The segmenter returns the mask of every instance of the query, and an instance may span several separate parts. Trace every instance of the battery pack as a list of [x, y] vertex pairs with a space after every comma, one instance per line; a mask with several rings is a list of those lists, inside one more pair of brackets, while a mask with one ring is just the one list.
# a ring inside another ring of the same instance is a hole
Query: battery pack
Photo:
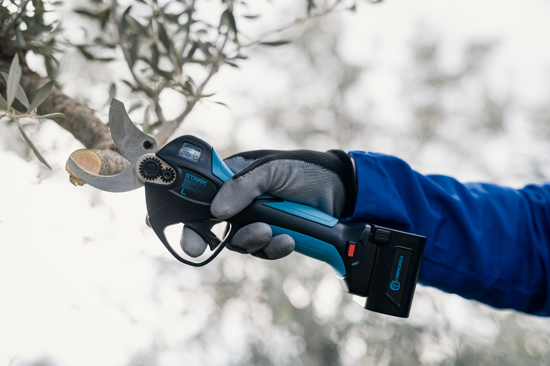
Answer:
[[369, 281], [365, 296], [354, 296], [354, 300], [366, 309], [384, 314], [407, 318], [409, 316], [424, 250], [426, 238], [421, 236], [382, 227], [370, 225], [370, 230], [365, 229], [360, 241], [365, 250], [371, 257], [369, 261], [372, 265], [370, 275], [365, 279]]

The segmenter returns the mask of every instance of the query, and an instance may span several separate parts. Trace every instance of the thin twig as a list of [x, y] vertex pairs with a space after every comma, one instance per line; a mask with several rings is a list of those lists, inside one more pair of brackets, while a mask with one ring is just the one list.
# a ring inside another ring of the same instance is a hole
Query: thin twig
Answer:
[[[285, 25], [278, 28], [267, 31], [260, 35], [256, 40], [244, 45], [242, 45], [238, 48], [244, 48], [252, 46], [261, 43], [265, 38], [274, 34], [280, 33], [293, 27], [297, 25], [302, 24], [310, 20], [321, 17], [326, 15], [349, 10], [349, 7], [345, 7], [340, 9], [335, 9], [341, 4], [341, 0], [337, 0], [332, 6], [327, 8], [322, 11], [309, 16], [305, 18], [299, 18]], [[245, 37], [250, 38], [251, 37]]]
[[158, 121], [160, 121], [162, 125], [163, 124], [167, 122], [163, 113], [162, 106], [161, 108], [159, 98], [161, 91], [164, 89], [159, 89], [154, 95], [151, 99], [151, 101], [153, 105], [153, 111], [157, 117]]
[[126, 62], [131, 73], [139, 88], [141, 89], [149, 96], [151, 92], [149, 88], [141, 80], [137, 75], [133, 69], [131, 58], [129, 51], [125, 46], [122, 37], [122, 22], [119, 22], [117, 18], [117, 0], [112, 0], [111, 17], [115, 25], [115, 33], [116, 41], [121, 49], [123, 53]]
[[190, 8], [193, 9], [189, 12], [188, 16], [188, 20], [186, 26], [186, 34], [183, 45], [182, 46], [180, 57], [180, 61], [182, 62], [186, 59], [182, 56], [184, 56], [185, 50], [186, 49], [189, 42], [190, 34], [190, 28], [193, 22], [192, 21], [192, 16], [195, 10], [195, 0], [192, 0]]
[[[198, 97], [189, 103], [186, 109], [183, 113], [174, 120], [177, 124], [181, 123], [191, 110], [196, 102], [200, 99], [205, 88], [208, 83], [215, 73], [219, 70], [220, 64], [223, 60], [225, 56], [223, 53], [223, 51], [227, 43], [228, 39], [229, 32], [226, 32], [223, 43], [218, 51], [218, 58], [213, 62], [212, 67], [208, 75], [198, 88], [197, 93]], [[189, 104], [193, 103], [192, 104], [190, 109]]]
[[227, 43], [230, 32], [226, 32], [225, 35], [224, 40], [218, 51], [217, 59], [212, 63], [212, 67], [208, 75], [197, 89], [197, 96], [188, 98], [187, 101], [187, 105], [184, 111], [176, 118], [163, 124], [155, 136], [157, 143], [161, 146], [165, 144], [173, 133], [179, 126], [191, 111], [200, 99], [204, 90], [204, 89], [213, 76], [218, 70], [225, 57], [223, 51]]
[[[219, 71], [220, 66], [224, 63], [225, 57], [224, 50], [229, 37], [229, 29], [224, 35], [224, 40], [219, 48], [217, 57], [212, 63], [212, 67], [208, 75], [203, 81], [197, 89], [197, 95], [187, 98], [187, 105], [183, 112], [177, 117], [170, 121], [165, 121], [159, 101], [159, 97], [160, 93], [168, 83], [170, 81], [166, 80], [160, 84], [153, 96], [150, 96], [153, 104], [154, 110], [162, 124], [155, 137], [160, 147], [164, 145], [170, 137], [183, 121], [189, 114], [196, 104], [201, 98], [204, 89], [213, 76]], [[320, 12], [312, 15], [304, 19], [298, 19], [284, 26], [274, 30], [266, 32], [255, 41], [240, 47], [241, 48], [248, 47], [262, 42], [262, 39], [272, 34], [281, 32], [305, 21], [323, 16], [334, 12], [347, 10], [347, 8], [339, 9], [335, 9], [341, 4], [341, 0], [337, 0], [333, 5]], [[190, 33], [191, 18], [189, 18], [187, 25], [186, 43]], [[182, 58], [185, 49], [186, 45], [182, 50]]]
[[212, 65], [212, 69], [207, 77], [199, 87], [197, 90], [198, 97], [191, 97], [187, 99], [187, 105], [185, 109], [178, 117], [171, 121], [165, 122], [159, 130], [155, 137], [159, 145], [160, 146], [164, 145], [172, 134], [179, 126], [191, 111], [198, 101], [199, 101], [205, 86], [209, 82], [212, 77], [219, 69], [219, 65], [220, 61], [215, 61]]
[[[167, 122], [164, 116], [162, 108], [160, 105], [159, 100], [160, 93], [162, 92], [171, 81], [165, 78], [157, 87], [155, 93], [151, 97], [151, 99], [153, 110], [156, 115], [158, 120], [163, 124]], [[192, 24], [192, 15], [194, 11], [195, 1], [196, 0], [192, 0], [190, 8], [192, 9], [188, 16], [188, 20], [186, 26], [186, 35], [182, 46], [181, 53], [180, 57], [178, 61], [181, 62], [182, 68], [185, 63], [184, 53], [189, 41], [190, 32], [190, 28]]]

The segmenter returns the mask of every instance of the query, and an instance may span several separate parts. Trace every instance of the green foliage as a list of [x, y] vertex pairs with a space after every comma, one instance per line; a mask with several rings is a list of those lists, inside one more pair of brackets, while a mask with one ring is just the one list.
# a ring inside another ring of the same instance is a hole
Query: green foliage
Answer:
[[49, 95], [51, 92], [54, 82], [55, 81], [50, 81], [40, 88], [37, 93], [34, 100], [33, 101], [30, 105], [29, 107], [29, 111], [33, 110], [42, 104]]
[[[123, 8], [115, 1], [108, 4], [102, 1], [91, 1], [79, 5], [75, 12], [84, 18], [94, 20], [96, 29], [91, 31], [98, 36], [88, 40], [83, 44], [75, 45], [82, 55], [89, 61], [107, 61], [116, 54], [111, 50], [114, 44], [121, 49], [133, 80], [120, 80], [134, 92], [140, 94], [148, 100], [153, 116], [158, 122], [147, 126], [160, 128], [164, 125], [177, 125], [183, 120], [197, 101], [209, 98], [212, 94], [203, 92], [206, 85], [214, 74], [224, 65], [238, 67], [241, 61], [247, 59], [245, 52], [247, 47], [257, 45], [276, 47], [288, 44], [291, 41], [274, 39], [273, 36], [290, 27], [303, 23], [304, 19], [300, 19], [285, 27], [268, 32], [255, 40], [242, 45], [239, 29], [239, 23], [256, 20], [260, 16], [256, 14], [246, 14], [246, 1], [223, 0], [219, 2], [219, 20], [216, 25], [206, 20], [206, 14], [199, 12], [196, 6], [196, 0], [167, 1], [162, 3], [152, 0], [133, 0]], [[165, 121], [159, 102], [160, 95], [164, 89], [172, 89], [182, 94], [188, 104], [184, 112], [172, 121]], [[207, 71], [207, 76], [195, 82], [187, 70], [190, 64], [199, 65]], [[335, 10], [343, 1], [335, 0], [327, 7], [315, 5], [316, 13], [311, 17], [317, 17]], [[313, 2], [308, 2], [308, 8], [312, 8]], [[342, 8], [349, 9], [349, 4]]]
[[55, 79], [59, 70], [59, 63], [55, 53], [58, 51], [57, 46], [57, 38], [60, 34], [61, 29], [57, 21], [51, 22], [47, 22], [44, 15], [53, 10], [55, 6], [60, 4], [60, 1], [31, 0], [0, 1], [0, 58], [11, 58], [17, 50], [22, 51], [22, 55], [29, 51], [43, 56], [48, 76]]
[[[236, 61], [247, 58], [239, 51], [237, 20], [234, 15], [234, 1], [220, 1], [220, 21], [217, 25], [208, 24], [197, 11], [194, 0], [165, 2], [161, 4], [156, 1], [135, 0], [122, 9], [116, 1], [108, 4], [101, 1], [91, 1], [78, 7], [75, 11], [78, 15], [95, 21], [97, 37], [88, 40], [83, 44], [75, 45], [86, 60], [93, 61], [108, 61], [116, 54], [111, 50], [114, 45], [121, 49], [133, 80], [120, 80], [134, 92], [139, 93], [149, 101], [149, 106], [154, 105], [155, 123], [143, 122], [147, 129], [159, 128], [166, 122], [160, 109], [159, 96], [164, 89], [172, 89], [182, 94], [187, 102], [186, 111], [176, 119], [179, 124], [198, 100], [208, 98], [212, 94], [204, 94], [203, 90], [213, 74], [224, 64], [236, 67]], [[208, 70], [208, 76], [197, 84], [186, 71], [186, 64], [197, 64]], [[133, 109], [143, 108], [143, 104], [137, 105]], [[243, 20], [256, 18], [256, 16], [248, 16]], [[149, 117], [149, 111], [143, 115]]]
[[[246, 1], [219, 0], [219, 22], [211, 25], [211, 18], [197, 10], [196, 0], [177, 0], [162, 2], [154, 0], [133, 0], [122, 7], [116, 1], [93, 0], [79, 3], [73, 10], [76, 15], [88, 21], [84, 23], [85, 39], [75, 44], [62, 37], [60, 21], [47, 21], [45, 15], [61, 3], [53, 0], [2, 0], [0, 6], [0, 58], [9, 59], [18, 51], [23, 56], [28, 50], [42, 56], [49, 78], [56, 78], [59, 72], [59, 58], [68, 47], [75, 47], [87, 62], [111, 62], [117, 57], [116, 48], [121, 50], [132, 76], [131, 80], [119, 80], [148, 101], [155, 123], [147, 124], [149, 128], [161, 129], [165, 125], [172, 126], [163, 132], [160, 141], [165, 140], [173, 127], [181, 123], [197, 102], [211, 97], [213, 93], [203, 93], [207, 84], [223, 65], [237, 68], [241, 61], [247, 59], [245, 52], [247, 47], [258, 45], [274, 47], [289, 44], [288, 40], [273, 39], [279, 32], [303, 23], [304, 19], [299, 19], [287, 26], [267, 32], [255, 40], [240, 35], [239, 26], [240, 22], [254, 21], [259, 18], [259, 14], [246, 14]], [[182, 114], [170, 122], [165, 119], [159, 101], [160, 95], [164, 89], [172, 89], [182, 94], [187, 104]], [[308, 17], [318, 17], [338, 9], [344, 0], [336, 0], [323, 4], [308, 0], [306, 4]], [[207, 71], [207, 75], [195, 83], [187, 69], [188, 64], [198, 65]], [[31, 104], [22, 98], [17, 98], [28, 108]], [[347, 4], [339, 10], [349, 9]], [[246, 39], [248, 43], [242, 45], [242, 39]], [[23, 96], [22, 90], [16, 93]]]
[[269, 42], [260, 42], [261, 45], [272, 46], [278, 46], [285, 45], [290, 43], [290, 41], [282, 40], [281, 41]]
[[22, 72], [21, 65], [20, 67], [19, 61], [18, 54], [15, 54], [14, 58], [10, 67], [9, 72], [7, 83], [7, 106], [6, 111], [9, 111], [15, 98], [18, 91], [19, 83], [21, 78]]
[[[18, 87], [15, 97], [26, 107], [29, 108], [29, 102], [25, 93], [23, 89], [19, 84]], [[9, 74], [2, 72], [1, 71], [2, 76], [7, 83], [9, 80]], [[6, 107], [6, 111], [8, 109], [7, 105]]]
[[[19, 120], [22, 118], [35, 118], [39, 120], [50, 118], [65, 118], [64, 113], [53, 113], [45, 115], [37, 115], [37, 109], [47, 98], [51, 93], [54, 81], [50, 81], [40, 88], [36, 94], [35, 98], [30, 103], [23, 89], [19, 83], [21, 78], [22, 70], [17, 52], [14, 57], [9, 70], [9, 74], [2, 73], [3, 78], [7, 81], [6, 96], [5, 100], [0, 94], [0, 108], [4, 113], [0, 114], [0, 119], [7, 117], [16, 122], [22, 137], [29, 147], [40, 161], [51, 170], [50, 165], [40, 153], [32, 141], [25, 132]], [[28, 108], [26, 112], [21, 112], [12, 107], [13, 102], [17, 99], [24, 107]]]

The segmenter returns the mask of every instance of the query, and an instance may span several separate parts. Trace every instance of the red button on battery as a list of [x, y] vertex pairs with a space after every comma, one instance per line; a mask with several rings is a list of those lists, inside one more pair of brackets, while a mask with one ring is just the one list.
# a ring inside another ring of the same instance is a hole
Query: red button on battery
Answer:
[[347, 254], [349, 258], [350, 256], [350, 258], [354, 256], [355, 249], [356, 245], [354, 243], [350, 243], [348, 248], [348, 252]]

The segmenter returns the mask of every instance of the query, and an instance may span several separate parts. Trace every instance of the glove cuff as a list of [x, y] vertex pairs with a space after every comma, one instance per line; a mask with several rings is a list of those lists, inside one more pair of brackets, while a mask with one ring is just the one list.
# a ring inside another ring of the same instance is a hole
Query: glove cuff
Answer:
[[355, 171], [351, 157], [345, 152], [341, 150], [330, 150], [326, 152], [333, 155], [339, 159], [341, 163], [337, 171], [343, 182], [346, 194], [346, 199], [343, 211], [342, 210], [341, 218], [351, 217], [355, 210], [357, 194], [357, 187]]

